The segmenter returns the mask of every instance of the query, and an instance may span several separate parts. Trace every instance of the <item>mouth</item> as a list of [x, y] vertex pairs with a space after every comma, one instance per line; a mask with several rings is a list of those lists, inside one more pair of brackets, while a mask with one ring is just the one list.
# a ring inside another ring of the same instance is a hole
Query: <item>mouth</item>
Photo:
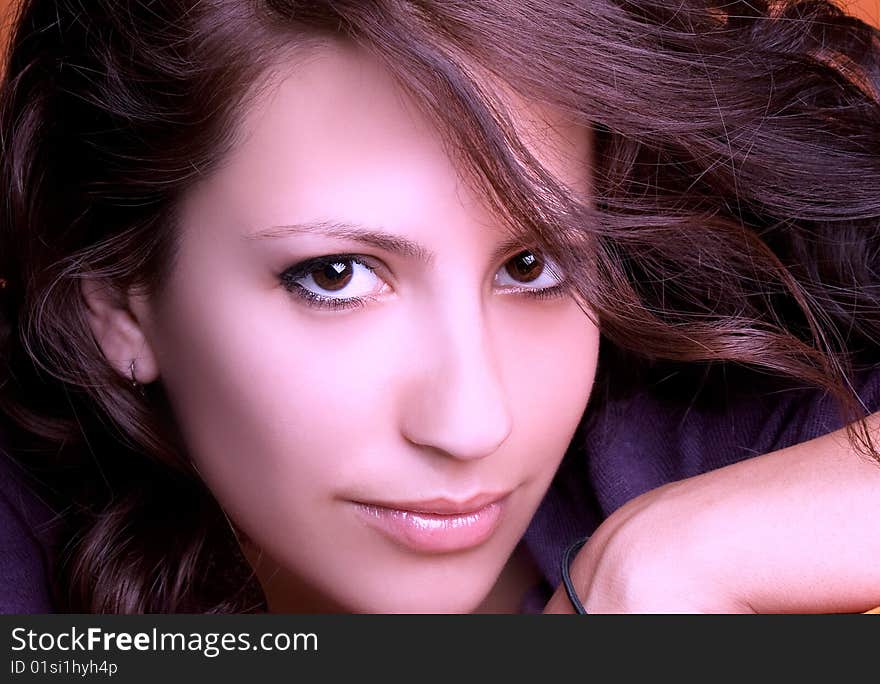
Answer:
[[488, 540], [499, 526], [503, 515], [508, 494], [484, 494], [461, 501], [442, 498], [407, 502], [368, 502], [354, 501], [355, 509], [361, 520], [384, 535], [397, 544], [411, 550], [423, 553], [447, 553], [466, 550], [478, 546]]

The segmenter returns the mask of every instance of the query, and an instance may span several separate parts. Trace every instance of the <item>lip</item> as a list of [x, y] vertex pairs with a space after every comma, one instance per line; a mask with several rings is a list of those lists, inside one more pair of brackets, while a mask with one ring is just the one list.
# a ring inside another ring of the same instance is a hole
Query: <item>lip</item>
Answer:
[[399, 545], [414, 551], [425, 553], [447, 553], [466, 550], [480, 545], [490, 538], [500, 524], [508, 494], [482, 494], [465, 500], [455, 500], [444, 498], [417, 501], [377, 502], [354, 501], [355, 509], [360, 519]]

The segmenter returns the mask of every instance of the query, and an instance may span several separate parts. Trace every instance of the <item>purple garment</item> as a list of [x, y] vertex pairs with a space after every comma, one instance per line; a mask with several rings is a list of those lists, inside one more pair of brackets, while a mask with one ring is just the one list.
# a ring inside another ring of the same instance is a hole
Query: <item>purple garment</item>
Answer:
[[[735, 399], [683, 405], [674, 392], [665, 394], [656, 386], [628, 398], [607, 402], [595, 416], [580, 442], [581, 448], [570, 451], [523, 539], [551, 588], [561, 583], [560, 561], [569, 543], [592, 533], [602, 520], [629, 500], [656, 487], [821, 436], [845, 426], [832, 398], [812, 390], [795, 390]], [[856, 388], [868, 412], [880, 411], [880, 367], [860, 375]]]
[[52, 603], [50, 590], [52, 523], [54, 517], [51, 509], [34, 494], [19, 466], [12, 461], [0, 443], [0, 614], [28, 614], [52, 612]]

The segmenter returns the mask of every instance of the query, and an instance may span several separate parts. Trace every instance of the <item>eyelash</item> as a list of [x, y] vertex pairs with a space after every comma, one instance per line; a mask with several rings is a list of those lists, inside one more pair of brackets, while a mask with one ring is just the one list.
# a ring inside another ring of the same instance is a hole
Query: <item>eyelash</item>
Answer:
[[[377, 269], [365, 260], [363, 256], [355, 254], [333, 254], [309, 259], [293, 266], [284, 271], [279, 277], [283, 286], [295, 296], [303, 300], [306, 305], [317, 309], [338, 310], [357, 309], [377, 299], [373, 297], [356, 297], [346, 298], [326, 297], [317, 294], [297, 284], [296, 281], [319, 269], [335, 263], [350, 261], [361, 265], [374, 273]], [[567, 286], [564, 281], [558, 285], [545, 288], [511, 288], [510, 291], [534, 300], [547, 300], [561, 296], [567, 292]]]
[[280, 279], [284, 287], [293, 294], [304, 301], [306, 305], [318, 309], [341, 310], [358, 308], [373, 300], [373, 297], [355, 297], [347, 298], [325, 297], [317, 294], [297, 284], [296, 281], [319, 269], [335, 263], [351, 261], [360, 264], [372, 272], [377, 269], [365, 261], [363, 257], [355, 254], [334, 254], [306, 260], [289, 268], [281, 274]]

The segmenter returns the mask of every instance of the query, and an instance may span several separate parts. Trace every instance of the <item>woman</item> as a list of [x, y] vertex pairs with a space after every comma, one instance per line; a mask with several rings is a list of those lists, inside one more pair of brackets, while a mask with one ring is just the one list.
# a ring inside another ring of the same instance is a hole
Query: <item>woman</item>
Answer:
[[[864, 414], [846, 380], [874, 360], [877, 320], [870, 259], [876, 224], [876, 99], [871, 96], [869, 30], [824, 6], [777, 8], [778, 21], [693, 3], [668, 12], [662, 4], [450, 3], [98, 2], [85, 17], [74, 2], [25, 2], [9, 56], [2, 110], [4, 202], [4, 411], [14, 426], [13, 446], [50, 485], [64, 516], [58, 602], [63, 609], [94, 611], [516, 611], [537, 582], [543, 557], [518, 545], [567, 451], [570, 458], [557, 485], [584, 492], [590, 480], [571, 478], [596, 415], [659, 372], [705, 371], [708, 392], [725, 372], [736, 392], [754, 389], [755, 369], [776, 373], [768, 388], [808, 382], [832, 393], [850, 421]], [[655, 559], [624, 524], [635, 510], [666, 511], [667, 489], [634, 501], [596, 534], [573, 568], [588, 609], [615, 609], [589, 593], [613, 559]], [[851, 451], [873, 452], [863, 424], [853, 424]], [[567, 518], [574, 531], [590, 524], [583, 510]], [[818, 47], [840, 43], [840, 54], [818, 54]], [[673, 490], [703, 493], [702, 480]], [[606, 539], [627, 539], [624, 554]]]

